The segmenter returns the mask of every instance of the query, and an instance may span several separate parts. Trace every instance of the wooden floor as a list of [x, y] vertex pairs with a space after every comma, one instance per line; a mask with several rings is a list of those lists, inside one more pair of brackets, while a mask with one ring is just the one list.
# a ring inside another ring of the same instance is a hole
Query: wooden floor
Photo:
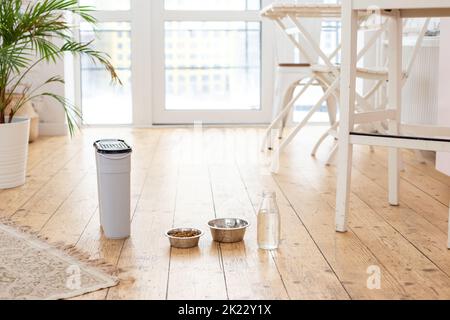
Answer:
[[[387, 203], [387, 186], [386, 151], [378, 148], [373, 154], [365, 146], [356, 149], [350, 224], [348, 234], [334, 233], [334, 215], [336, 167], [325, 167], [324, 161], [333, 141], [328, 142], [315, 160], [309, 155], [313, 142], [326, 129], [310, 127], [282, 154], [280, 175], [269, 175], [265, 164], [267, 159], [257, 150], [262, 130], [251, 128], [205, 129], [203, 133], [189, 129], [88, 129], [73, 139], [57, 137], [43, 138], [31, 145], [27, 184], [22, 188], [0, 191], [0, 217], [9, 217], [18, 223], [30, 227], [53, 242], [72, 243], [95, 258], [102, 258], [120, 268], [121, 283], [117, 287], [87, 295], [81, 299], [450, 299], [450, 253], [446, 247], [450, 179], [434, 170], [432, 164], [420, 164], [409, 151], [404, 153], [405, 167], [401, 183], [401, 206], [391, 208]], [[133, 237], [125, 241], [109, 241], [102, 238], [99, 226], [93, 140], [115, 136], [124, 139], [134, 146], [132, 182]], [[189, 250], [171, 250], [163, 233], [173, 226], [197, 226], [207, 231], [206, 222], [213, 217], [246, 217], [252, 224], [244, 244], [220, 245], [212, 242], [209, 233], [202, 239], [200, 248]], [[255, 221], [261, 193], [265, 189], [276, 190], [283, 222], [283, 244], [277, 252], [270, 253], [257, 250]], [[367, 287], [373, 277], [369, 272], [381, 271], [381, 288], [372, 290]]]

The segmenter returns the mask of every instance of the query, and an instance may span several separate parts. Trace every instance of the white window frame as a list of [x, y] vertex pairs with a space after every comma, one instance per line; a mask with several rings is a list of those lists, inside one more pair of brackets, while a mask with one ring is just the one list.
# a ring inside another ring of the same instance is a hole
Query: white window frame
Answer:
[[[93, 14], [99, 23], [110, 22], [127, 22], [131, 24], [132, 88], [132, 127], [150, 127], [154, 125], [175, 124], [191, 124], [197, 121], [213, 124], [256, 124], [269, 123], [272, 117], [272, 113], [274, 78], [274, 48], [275, 44], [273, 24], [261, 18], [259, 11], [164, 11], [164, 0], [131, 0], [131, 10], [107, 11], [98, 11]], [[165, 64], [164, 25], [165, 21], [198, 21], [238, 21], [261, 22], [261, 105], [260, 110], [180, 111], [165, 110]], [[82, 109], [81, 68], [80, 59], [76, 58], [74, 62], [75, 88], [75, 104]], [[262, 0], [263, 7], [271, 3], [271, 0]]]
[[[151, 74], [151, 66], [148, 58], [151, 53], [150, 29], [151, 27], [149, 17], [151, 13], [151, 1], [145, 0], [131, 0], [131, 5], [130, 10], [118, 10], [96, 11], [93, 15], [96, 19], [98, 23], [119, 22], [123, 22], [130, 23], [131, 29], [131, 53], [132, 59], [131, 63], [132, 101], [132, 126], [141, 127], [149, 126], [152, 124], [151, 107], [148, 103], [151, 99], [151, 86], [149, 74]], [[75, 103], [82, 111], [81, 65], [81, 62], [79, 58], [74, 59], [75, 77]], [[103, 125], [94, 125], [98, 127]]]
[[[273, 31], [273, 25], [269, 22], [262, 19], [259, 11], [177, 11], [164, 9], [164, 0], [152, 0], [152, 24], [151, 28], [152, 48], [152, 87], [153, 97], [152, 101], [153, 117], [153, 123], [157, 125], [162, 124], [190, 124], [197, 121], [210, 124], [257, 124], [270, 122], [272, 113], [274, 76]], [[261, 22], [261, 100], [260, 110], [166, 110], [165, 105], [165, 54], [164, 27], [166, 21], [238, 21]], [[273, 1], [267, 0], [262, 0], [263, 7]]]

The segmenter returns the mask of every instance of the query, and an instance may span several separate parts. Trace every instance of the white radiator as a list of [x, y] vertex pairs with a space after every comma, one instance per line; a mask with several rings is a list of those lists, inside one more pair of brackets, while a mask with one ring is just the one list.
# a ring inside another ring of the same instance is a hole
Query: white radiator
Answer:
[[[441, 55], [439, 73], [440, 77], [439, 104], [439, 125], [450, 126], [450, 92], [449, 88], [450, 78], [450, 63], [448, 58], [450, 55], [450, 19], [442, 19], [441, 24], [441, 34], [442, 42], [440, 50], [440, 57]], [[437, 158], [437, 169], [450, 176], [450, 153], [438, 153]]]
[[[407, 83], [403, 91], [403, 96], [402, 119], [404, 123], [415, 124], [421, 124], [434, 125], [438, 123], [438, 103], [439, 81], [439, 37], [429, 37], [424, 40], [423, 47], [420, 51]], [[414, 49], [415, 39], [405, 39], [404, 44], [404, 57], [405, 69], [409, 62]]]

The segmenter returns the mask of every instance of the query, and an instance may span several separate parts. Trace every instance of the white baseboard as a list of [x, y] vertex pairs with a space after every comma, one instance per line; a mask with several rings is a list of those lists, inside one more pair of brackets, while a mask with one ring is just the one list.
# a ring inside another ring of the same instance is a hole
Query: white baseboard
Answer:
[[40, 131], [40, 135], [43, 136], [64, 136], [68, 134], [68, 128], [67, 124], [61, 123], [40, 123], [39, 129]]

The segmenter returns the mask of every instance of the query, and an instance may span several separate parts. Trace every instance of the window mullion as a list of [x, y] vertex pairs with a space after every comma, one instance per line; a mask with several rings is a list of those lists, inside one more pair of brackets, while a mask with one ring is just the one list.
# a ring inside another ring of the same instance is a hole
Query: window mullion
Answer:
[[261, 19], [259, 12], [255, 11], [215, 11], [174, 11], [164, 11], [164, 20], [169, 21], [260, 21]]
[[100, 22], [108, 22], [127, 21], [131, 21], [132, 16], [131, 11], [96, 11], [93, 15], [99, 23]]

